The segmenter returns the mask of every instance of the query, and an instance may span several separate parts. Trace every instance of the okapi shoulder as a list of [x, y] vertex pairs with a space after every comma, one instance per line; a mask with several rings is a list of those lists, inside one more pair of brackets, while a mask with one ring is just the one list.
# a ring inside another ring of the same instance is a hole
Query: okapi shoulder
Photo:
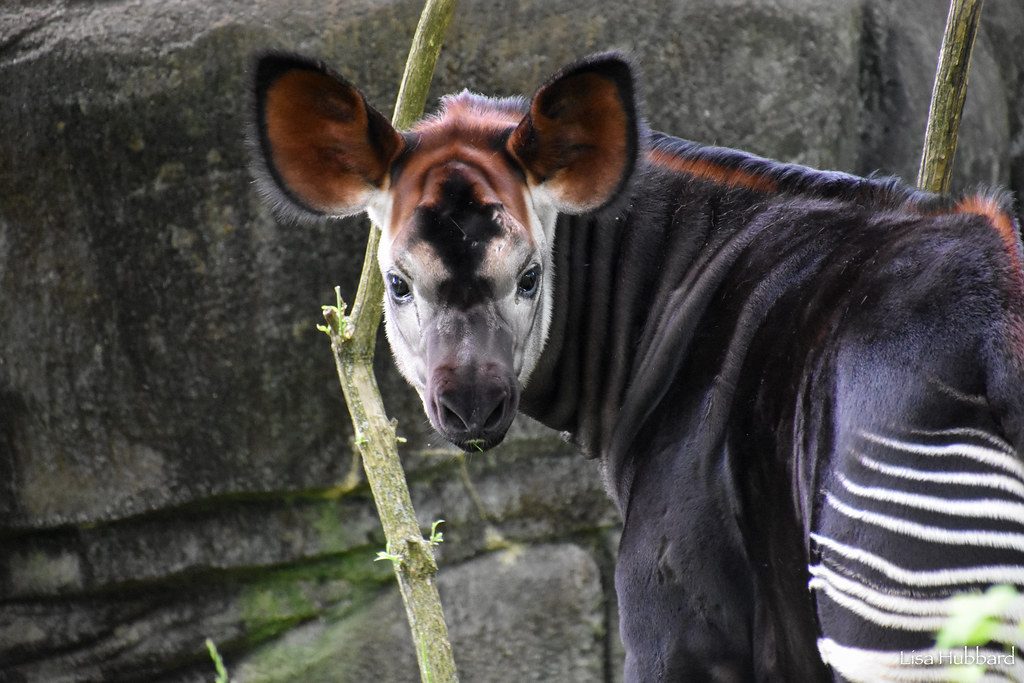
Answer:
[[1008, 192], [991, 192], [965, 197], [956, 204], [953, 210], [959, 213], [982, 215], [994, 229], [998, 232], [1004, 243], [1016, 270], [1021, 272], [1024, 262], [1019, 227], [1014, 220], [1011, 213], [1011, 198]]

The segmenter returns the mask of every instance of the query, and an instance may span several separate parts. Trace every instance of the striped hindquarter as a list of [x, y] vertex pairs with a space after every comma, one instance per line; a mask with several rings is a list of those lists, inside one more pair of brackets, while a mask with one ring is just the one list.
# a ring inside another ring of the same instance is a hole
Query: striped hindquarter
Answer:
[[[977, 593], [998, 584], [1024, 585], [1024, 465], [1009, 443], [986, 429], [968, 427], [909, 431], [903, 433], [862, 430], [852, 435], [824, 490], [819, 531], [810, 535], [817, 561], [809, 566], [810, 587], [816, 598], [824, 636], [818, 641], [821, 655], [837, 674], [850, 681], [931, 681], [964, 680], [965, 666], [983, 666], [986, 680], [1024, 680], [1024, 660], [1018, 653], [1024, 642], [1024, 598], [1014, 598], [992, 615], [998, 622], [993, 641], [984, 646], [938, 650], [934, 636], [954, 612], [958, 603], [951, 595]], [[965, 401], [982, 401], [980, 397], [961, 397]]]

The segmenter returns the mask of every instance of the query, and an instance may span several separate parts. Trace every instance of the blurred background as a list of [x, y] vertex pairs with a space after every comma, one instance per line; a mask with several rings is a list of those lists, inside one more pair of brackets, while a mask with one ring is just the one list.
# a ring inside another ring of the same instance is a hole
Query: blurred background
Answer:
[[[211, 681], [215, 672], [203, 641], [215, 640], [237, 682], [417, 681], [414, 653], [389, 563], [372, 562], [385, 543], [357, 457], [327, 338], [315, 329], [336, 285], [352, 300], [367, 229], [361, 219], [299, 226], [278, 224], [253, 192], [242, 137], [248, 60], [256, 48], [277, 47], [320, 56], [353, 80], [388, 117], [421, 6], [420, 0], [190, 0], [166, 1], [9, 0], [0, 6], [0, 682]], [[679, 136], [823, 168], [915, 178], [947, 2], [943, 0], [461, 0], [441, 56], [428, 110], [443, 93], [465, 88], [496, 95], [527, 94], [563, 63], [609, 47], [630, 50], [642, 66], [650, 125]], [[617, 682], [622, 667], [612, 578], [619, 517], [605, 496], [596, 464], [577, 455], [554, 434], [524, 420], [500, 449], [463, 458], [430, 431], [415, 393], [400, 380], [382, 343], [376, 364], [386, 401], [408, 443], [402, 452], [423, 527], [443, 517], [439, 583], [463, 681]], [[976, 44], [953, 188], [999, 185], [1024, 192], [1024, 4], [988, 2]]]

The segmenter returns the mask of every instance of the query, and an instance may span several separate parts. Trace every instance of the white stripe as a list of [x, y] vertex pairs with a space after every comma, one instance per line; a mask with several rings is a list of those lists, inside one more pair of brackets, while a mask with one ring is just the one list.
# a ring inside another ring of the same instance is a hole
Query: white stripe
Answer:
[[837, 604], [861, 618], [887, 629], [898, 629], [908, 631], [937, 632], [946, 620], [945, 616], [927, 616], [905, 615], [884, 611], [869, 605], [862, 601], [847, 595], [827, 582], [819, 579], [812, 579], [809, 583], [810, 590], [821, 590]]
[[985, 395], [977, 394], [970, 394], [962, 391], [955, 387], [932, 375], [928, 375], [926, 381], [940, 391], [958, 400], [977, 405], [988, 407], [988, 400]]
[[936, 599], [917, 599], [886, 593], [844, 576], [821, 564], [807, 567], [813, 578], [808, 582], [811, 588], [831, 589], [842, 593], [864, 604], [889, 613], [920, 617], [939, 617], [934, 621], [920, 627], [906, 627], [915, 630], [933, 630], [941, 627], [949, 612], [948, 598]]
[[[906, 615], [929, 616], [940, 616], [944, 618], [950, 613], [951, 607], [948, 597], [933, 599], [914, 598], [884, 592], [845, 576], [823, 565], [809, 565], [808, 570], [813, 578], [810, 582], [826, 583], [848, 595], [880, 609]], [[1017, 609], [1017, 618], [1024, 616], [1024, 610]], [[1006, 617], [1013, 617], [1012, 610], [1008, 608]], [[1024, 605], [1024, 596], [1018, 600]]]
[[994, 466], [1016, 475], [1019, 479], [1024, 480], [1024, 466], [1017, 455], [1011, 450], [989, 448], [973, 444], [959, 443], [955, 444], [929, 445], [901, 441], [862, 431], [861, 436], [868, 441], [897, 450], [927, 456], [963, 456], [983, 464]]
[[879, 572], [885, 576], [906, 586], [923, 587], [952, 586], [961, 586], [967, 584], [987, 585], [992, 584], [1005, 584], [1024, 585], [1024, 566], [1010, 565], [995, 565], [950, 569], [926, 570], [919, 571], [903, 568], [877, 555], [818, 534], [813, 533], [809, 536], [819, 545], [849, 560], [855, 561]]
[[971, 486], [988, 488], [1007, 492], [1024, 499], [1024, 483], [1009, 476], [997, 474], [988, 474], [968, 472], [952, 472], [920, 470], [886, 464], [863, 455], [859, 459], [861, 465], [868, 469], [893, 477], [905, 479], [912, 481], [945, 484], [956, 486]]
[[[830, 638], [822, 638], [816, 642], [823, 661], [849, 681], [857, 683], [927, 683], [935, 681], [948, 681], [963, 680], [964, 668], [956, 665], [945, 665], [913, 664], [914, 656], [922, 657], [927, 662], [941, 662], [940, 655], [957, 652], [933, 648], [911, 652], [869, 650], [841, 645]], [[987, 669], [988, 674], [980, 680], [987, 681], [1024, 680], [1024, 657], [1021, 652], [1015, 650], [1010, 653], [981, 648], [979, 652], [996, 662]]]
[[905, 536], [941, 544], [1009, 549], [1024, 552], [1024, 534], [982, 530], [957, 530], [925, 525], [899, 518], [853, 507], [841, 501], [830, 492], [826, 492], [826, 500], [835, 510], [852, 519], [874, 525]]
[[925, 511], [936, 512], [967, 518], [980, 518], [1009, 521], [1024, 525], [1024, 504], [993, 499], [951, 499], [906, 492], [898, 490], [878, 487], [863, 486], [852, 481], [839, 472], [840, 482], [849, 492], [859, 497], [896, 504]]
[[[811, 589], [822, 589], [835, 601], [862, 618], [883, 626], [919, 631], [937, 631], [945, 625], [950, 615], [962, 609], [959, 598], [963, 595], [981, 595], [979, 591], [936, 599], [915, 598], [883, 592], [840, 574], [821, 564], [807, 567], [813, 577], [808, 584]], [[1020, 643], [1024, 633], [1018, 628], [1024, 618], [1024, 596], [1017, 596], [997, 612], [993, 612], [990, 616], [1003, 622], [998, 631], [992, 635], [994, 641], [1009, 643]]]
[[1013, 455], [1016, 451], [1009, 442], [988, 431], [980, 429], [968, 427], [960, 427], [941, 430], [920, 430], [918, 433], [928, 436], [946, 438], [951, 436], [960, 437], [968, 437], [987, 442], [994, 447], [1008, 454]]

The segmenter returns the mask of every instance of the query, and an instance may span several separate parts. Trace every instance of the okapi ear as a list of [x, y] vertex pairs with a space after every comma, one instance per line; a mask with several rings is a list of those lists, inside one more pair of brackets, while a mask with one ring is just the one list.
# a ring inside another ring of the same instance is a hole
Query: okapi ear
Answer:
[[403, 138], [380, 113], [368, 105], [357, 89], [322, 63], [291, 54], [268, 52], [257, 56], [252, 71], [252, 111], [248, 134], [256, 177], [262, 191], [281, 209], [307, 213], [343, 216], [363, 211], [376, 192], [384, 187], [392, 163], [404, 145]]
[[529, 111], [508, 139], [507, 149], [523, 166], [531, 183], [545, 188], [555, 201], [557, 209], [566, 213], [580, 213], [606, 205], [627, 182], [635, 166], [640, 129], [635, 98], [633, 68], [622, 55], [610, 53], [597, 55], [563, 69], [538, 89], [531, 102]]

